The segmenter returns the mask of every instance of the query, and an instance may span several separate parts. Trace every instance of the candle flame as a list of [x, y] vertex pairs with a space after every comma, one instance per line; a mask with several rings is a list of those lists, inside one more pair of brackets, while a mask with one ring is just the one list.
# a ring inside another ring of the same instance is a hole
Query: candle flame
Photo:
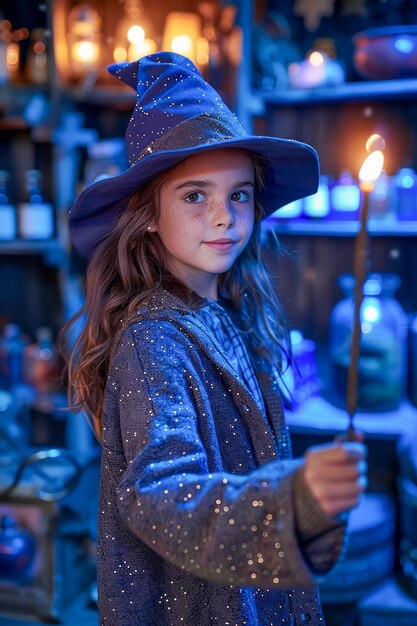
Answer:
[[368, 139], [366, 142], [366, 149], [368, 153], [370, 153], [378, 150], [383, 151], [385, 147], [385, 142], [382, 136], [378, 134], [372, 134]]
[[359, 172], [360, 187], [365, 191], [369, 191], [373, 189], [374, 184], [382, 172], [384, 160], [384, 156], [381, 150], [377, 150], [370, 153], [365, 160]]
[[324, 56], [318, 51], [314, 51], [310, 54], [309, 59], [310, 63], [314, 66], [318, 67], [324, 64]]

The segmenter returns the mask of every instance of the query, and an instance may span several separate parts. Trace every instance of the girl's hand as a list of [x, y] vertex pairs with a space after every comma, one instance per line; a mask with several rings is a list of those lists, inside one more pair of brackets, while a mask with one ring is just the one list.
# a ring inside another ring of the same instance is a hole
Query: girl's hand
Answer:
[[327, 515], [335, 517], [355, 507], [359, 504], [360, 497], [366, 488], [367, 482], [366, 448], [360, 440], [364, 439], [358, 435], [359, 441], [341, 441], [330, 444], [310, 447], [304, 454], [304, 466], [303, 470], [305, 483], [313, 496]]

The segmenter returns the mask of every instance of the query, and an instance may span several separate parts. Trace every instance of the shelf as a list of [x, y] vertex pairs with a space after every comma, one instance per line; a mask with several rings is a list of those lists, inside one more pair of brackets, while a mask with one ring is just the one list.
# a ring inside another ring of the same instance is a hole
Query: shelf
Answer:
[[[357, 234], [359, 227], [359, 223], [355, 221], [324, 221], [302, 220], [293, 221], [276, 218], [269, 218], [263, 222], [262, 229], [264, 233], [272, 230], [278, 233], [293, 235], [308, 235], [338, 237], [352, 237]], [[370, 224], [368, 230], [369, 235], [378, 237], [383, 236], [388, 237], [403, 236], [413, 237], [417, 236], [417, 221], [404, 221], [387, 224]]]
[[284, 106], [289, 105], [302, 105], [311, 106], [315, 104], [321, 104], [354, 101], [381, 100], [417, 99], [417, 78], [415, 79], [401, 79], [385, 81], [367, 81], [346, 83], [338, 86], [317, 87], [308, 89], [298, 89], [292, 88], [282, 89], [281, 93], [265, 92], [255, 92], [256, 96], [268, 105]]
[[43, 255], [47, 253], [57, 253], [62, 251], [62, 246], [57, 238], [52, 240], [42, 241], [25, 241], [21, 240], [9, 241], [0, 241], [0, 255]]
[[[315, 396], [309, 398], [294, 411], [286, 411], [286, 418], [287, 423], [292, 433], [315, 434], [333, 434], [347, 431], [348, 417], [347, 411], [333, 405], [320, 396]], [[378, 435], [378, 437], [387, 439], [396, 438], [402, 435], [417, 432], [417, 409], [405, 400], [398, 409], [394, 411], [369, 413], [358, 412], [355, 417], [355, 428], [369, 435]]]

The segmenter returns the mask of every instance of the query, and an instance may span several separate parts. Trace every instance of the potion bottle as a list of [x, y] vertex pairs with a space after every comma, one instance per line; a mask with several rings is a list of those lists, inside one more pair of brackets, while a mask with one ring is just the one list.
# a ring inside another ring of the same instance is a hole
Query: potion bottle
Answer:
[[392, 180], [390, 191], [391, 200], [397, 219], [401, 221], [417, 220], [417, 174], [412, 168], [402, 168], [397, 173]]
[[[361, 331], [360, 336], [360, 351], [358, 365], [358, 386], [357, 390], [358, 410], [369, 411], [383, 411], [396, 410], [406, 394], [407, 358], [407, 316], [394, 295], [400, 284], [400, 278], [394, 274], [381, 274], [370, 274], [365, 281], [363, 292], [363, 299], [360, 312]], [[347, 376], [351, 358], [351, 343], [354, 314], [354, 296], [355, 278], [350, 275], [342, 275], [338, 282], [344, 293], [342, 300], [338, 302], [332, 311], [330, 318], [329, 348], [335, 404], [345, 406], [346, 398]]]
[[345, 171], [340, 176], [331, 186], [330, 191], [330, 211], [329, 218], [333, 220], [357, 220], [360, 207], [361, 193], [358, 185], [349, 172]]
[[29, 170], [26, 174], [26, 191], [27, 199], [19, 205], [18, 209], [19, 225], [19, 235], [21, 239], [30, 240], [47, 240], [53, 237], [54, 233], [54, 210], [52, 205], [44, 201], [41, 194], [41, 173], [37, 170]]

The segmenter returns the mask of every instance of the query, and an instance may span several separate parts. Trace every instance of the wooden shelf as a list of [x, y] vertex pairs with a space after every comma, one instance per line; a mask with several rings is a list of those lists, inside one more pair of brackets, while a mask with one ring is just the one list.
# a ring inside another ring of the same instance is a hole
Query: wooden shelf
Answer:
[[[271, 217], [263, 222], [262, 227], [263, 232], [267, 232], [272, 230], [276, 232], [291, 235], [307, 235], [337, 237], [351, 237], [355, 236], [359, 228], [359, 223], [356, 221], [341, 221], [287, 220]], [[378, 237], [394, 237], [398, 236], [405, 237], [413, 237], [417, 236], [417, 221], [401, 221], [403, 222], [383, 223], [379, 224], [370, 222], [368, 230], [370, 235]]]
[[255, 92], [256, 97], [264, 101], [266, 105], [283, 106], [294, 105], [309, 106], [352, 101], [417, 99], [417, 78], [413, 79], [402, 79], [382, 81], [362, 81], [347, 83], [337, 86], [318, 87], [307, 89], [298, 89], [292, 88], [282, 89], [279, 93], [267, 92]]

